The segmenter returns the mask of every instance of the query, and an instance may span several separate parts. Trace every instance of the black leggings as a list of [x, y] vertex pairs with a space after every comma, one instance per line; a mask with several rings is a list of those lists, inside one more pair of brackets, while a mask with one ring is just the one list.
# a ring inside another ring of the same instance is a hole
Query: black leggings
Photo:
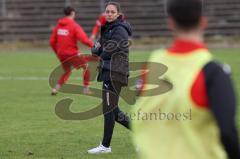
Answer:
[[103, 89], [102, 93], [103, 103], [104, 123], [104, 134], [102, 144], [103, 146], [108, 147], [110, 146], [111, 141], [114, 128], [115, 122], [116, 121], [128, 129], [130, 129], [130, 122], [129, 117], [124, 114], [119, 108], [118, 106], [120, 91], [121, 93], [122, 84], [118, 82], [103, 81]]

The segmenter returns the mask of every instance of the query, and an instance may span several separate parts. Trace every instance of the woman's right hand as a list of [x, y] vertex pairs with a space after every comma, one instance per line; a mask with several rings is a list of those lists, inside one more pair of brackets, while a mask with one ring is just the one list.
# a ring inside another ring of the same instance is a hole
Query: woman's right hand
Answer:
[[96, 42], [95, 43], [92, 49], [91, 50], [93, 56], [99, 56], [101, 53], [101, 49], [100, 51], [101, 45], [99, 41], [98, 41]]
[[101, 46], [100, 42], [98, 40], [96, 43], [95, 41], [94, 47], [95, 49], [99, 49]]

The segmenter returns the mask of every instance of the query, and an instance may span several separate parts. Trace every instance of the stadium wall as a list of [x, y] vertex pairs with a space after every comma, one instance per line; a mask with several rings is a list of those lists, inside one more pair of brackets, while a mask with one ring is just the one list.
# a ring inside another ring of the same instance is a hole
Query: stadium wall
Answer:
[[[0, 16], [0, 41], [39, 41], [48, 39], [51, 31], [59, 18], [63, 16], [63, 7], [70, 4], [78, 10], [77, 20], [87, 32], [90, 35], [91, 30], [97, 18], [103, 9], [104, 0], [2, 0], [0, 4], [1, 11]], [[164, 4], [166, 0], [137, 0], [139, 1], [131, 0], [119, 0], [122, 6], [124, 14], [125, 14], [127, 19], [132, 25], [134, 32], [134, 38], [141, 38], [146, 37], [150, 38], [155, 37], [169, 37], [170, 33], [167, 29], [165, 18], [166, 16], [164, 8]], [[204, 14], [209, 16], [209, 27], [206, 34], [208, 36], [240, 36], [240, 0], [205, 0]]]

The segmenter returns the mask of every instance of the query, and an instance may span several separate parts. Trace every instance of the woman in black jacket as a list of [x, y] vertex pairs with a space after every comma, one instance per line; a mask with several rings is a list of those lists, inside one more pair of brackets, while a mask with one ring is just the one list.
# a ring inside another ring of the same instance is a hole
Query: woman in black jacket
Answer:
[[119, 3], [113, 2], [107, 3], [105, 12], [106, 14], [107, 24], [101, 27], [101, 37], [92, 50], [93, 55], [100, 57], [101, 59], [99, 71], [98, 80], [103, 82], [103, 90], [102, 96], [103, 102], [104, 124], [104, 134], [102, 142], [99, 146], [88, 151], [88, 153], [94, 154], [103, 153], [110, 153], [111, 151], [110, 144], [113, 132], [114, 126], [116, 121], [122, 125], [129, 129], [129, 118], [119, 109], [118, 104], [121, 88], [128, 85], [129, 68], [129, 64], [128, 59], [129, 49], [128, 40], [132, 33], [131, 31], [130, 24], [126, 23], [123, 17], [120, 13], [121, 11]]

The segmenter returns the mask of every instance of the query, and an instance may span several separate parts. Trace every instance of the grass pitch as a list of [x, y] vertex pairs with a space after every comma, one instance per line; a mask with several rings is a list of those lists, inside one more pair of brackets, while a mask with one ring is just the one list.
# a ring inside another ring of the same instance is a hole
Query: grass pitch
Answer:
[[[131, 132], [116, 124], [111, 146], [113, 153], [105, 155], [91, 155], [87, 154], [87, 150], [98, 145], [102, 139], [103, 127], [103, 118], [102, 116], [86, 121], [65, 121], [57, 117], [54, 110], [57, 102], [61, 99], [69, 97], [74, 100], [71, 109], [76, 112], [88, 109], [97, 104], [100, 100], [80, 95], [63, 94], [61, 93], [54, 97], [50, 96], [51, 89], [48, 83], [48, 78], [52, 70], [59, 64], [54, 54], [49, 49], [24, 49], [26, 50], [6, 51], [1, 51], [0, 56], [0, 147], [0, 159], [91, 159], [133, 159], [138, 158], [131, 140]], [[239, 57], [240, 49], [213, 49], [212, 51], [216, 58], [221, 61], [229, 64], [232, 68], [234, 84], [236, 90], [240, 91], [240, 61]], [[131, 52], [130, 61], [143, 61], [148, 58], [149, 52], [136, 52]], [[81, 84], [81, 81], [74, 80], [74, 77], [81, 77], [81, 72], [75, 71], [71, 77], [69, 82]], [[132, 106], [121, 100], [120, 107], [125, 111], [129, 111]], [[100, 87], [102, 83], [93, 82], [93, 86]], [[238, 117], [238, 128], [240, 128], [240, 120]]]

